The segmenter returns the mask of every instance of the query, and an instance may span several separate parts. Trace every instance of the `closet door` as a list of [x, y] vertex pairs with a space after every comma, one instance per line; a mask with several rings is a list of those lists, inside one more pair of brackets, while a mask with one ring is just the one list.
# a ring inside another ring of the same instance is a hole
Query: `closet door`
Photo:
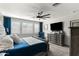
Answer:
[[72, 27], [71, 30], [71, 42], [70, 51], [70, 55], [73, 56], [79, 56], [79, 27]]

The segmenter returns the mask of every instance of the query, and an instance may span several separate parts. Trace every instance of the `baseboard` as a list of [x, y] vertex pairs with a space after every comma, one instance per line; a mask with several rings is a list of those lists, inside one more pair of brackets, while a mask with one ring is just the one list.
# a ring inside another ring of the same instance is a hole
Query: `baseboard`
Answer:
[[65, 44], [62, 46], [70, 47], [70, 46]]

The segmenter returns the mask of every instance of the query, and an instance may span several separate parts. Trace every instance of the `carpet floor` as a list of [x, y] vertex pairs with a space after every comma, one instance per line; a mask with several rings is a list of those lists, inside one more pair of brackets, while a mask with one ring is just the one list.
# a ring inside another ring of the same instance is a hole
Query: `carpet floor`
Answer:
[[69, 56], [69, 47], [60, 46], [50, 43], [49, 46], [50, 44], [49, 53], [48, 55], [51, 56]]

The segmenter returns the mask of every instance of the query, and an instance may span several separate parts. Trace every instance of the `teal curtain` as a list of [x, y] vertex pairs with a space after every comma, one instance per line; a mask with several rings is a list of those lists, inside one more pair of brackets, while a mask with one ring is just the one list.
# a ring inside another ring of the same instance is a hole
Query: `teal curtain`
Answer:
[[43, 22], [40, 22], [39, 25], [40, 29], [39, 27], [40, 31], [39, 29], [39, 37], [43, 39], [45, 39], [45, 36], [43, 30]]
[[38, 32], [43, 32], [43, 22], [40, 22], [39, 26], [40, 24], [39, 28], [40, 26], [40, 31]]
[[3, 18], [4, 20], [3, 19], [3, 24], [5, 28], [6, 34], [9, 35], [11, 34], [11, 17], [4, 16]]

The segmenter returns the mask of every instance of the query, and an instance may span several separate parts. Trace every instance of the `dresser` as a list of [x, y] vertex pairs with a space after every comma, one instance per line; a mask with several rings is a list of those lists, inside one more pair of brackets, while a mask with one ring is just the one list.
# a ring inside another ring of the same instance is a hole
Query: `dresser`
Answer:
[[61, 46], [64, 45], [64, 33], [62, 32], [55, 32], [53, 33], [48, 33], [48, 38], [50, 43], [56, 44]]

